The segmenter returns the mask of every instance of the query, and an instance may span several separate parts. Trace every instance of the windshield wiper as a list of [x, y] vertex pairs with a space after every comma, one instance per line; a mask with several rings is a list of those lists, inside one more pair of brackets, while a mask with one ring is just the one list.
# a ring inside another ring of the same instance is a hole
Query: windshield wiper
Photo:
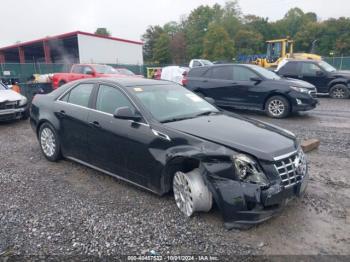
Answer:
[[159, 122], [164, 123], [179, 121], [193, 118], [193, 116], [188, 116], [186, 117], [176, 117], [168, 119], [166, 119], [162, 121]]
[[210, 111], [204, 111], [206, 112], [202, 112], [200, 113], [195, 115], [195, 117], [205, 116], [214, 114], [218, 114], [220, 112]]

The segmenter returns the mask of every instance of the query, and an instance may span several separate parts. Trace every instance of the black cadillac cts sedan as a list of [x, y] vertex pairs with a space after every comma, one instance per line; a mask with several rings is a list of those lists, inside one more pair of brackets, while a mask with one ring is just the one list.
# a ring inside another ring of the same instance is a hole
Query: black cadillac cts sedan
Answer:
[[303, 194], [307, 185], [308, 175], [306, 159], [294, 135], [288, 131], [264, 123], [234, 115], [228, 115], [197, 95], [174, 83], [143, 79], [106, 79], [101, 78], [84, 80], [67, 84], [47, 95], [36, 95], [31, 106], [31, 124], [37, 136], [43, 153], [48, 160], [57, 162], [62, 156], [115, 177], [122, 179], [160, 195], [173, 191], [177, 206], [186, 216], [190, 216], [195, 212], [206, 212], [211, 209], [214, 201], [222, 213], [226, 228], [246, 227], [266, 220], [281, 210], [290, 199]]

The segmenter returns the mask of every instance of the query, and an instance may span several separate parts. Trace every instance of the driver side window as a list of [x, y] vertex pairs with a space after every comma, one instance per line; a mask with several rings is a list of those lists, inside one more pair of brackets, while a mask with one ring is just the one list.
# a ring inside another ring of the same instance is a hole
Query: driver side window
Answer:
[[111, 86], [104, 85], [100, 85], [98, 92], [96, 103], [96, 110], [106, 113], [110, 114], [114, 114], [115, 110], [120, 107], [130, 107], [132, 111], [136, 111], [134, 107], [128, 98], [118, 89]]
[[88, 66], [84, 66], [83, 70], [83, 74], [87, 74], [93, 72], [92, 68]]
[[236, 81], [251, 81], [250, 79], [253, 77], [257, 77], [257, 75], [253, 72], [247, 68], [241, 67], [234, 67], [233, 76], [233, 80]]
[[302, 63], [301, 71], [302, 75], [309, 76], [317, 76], [317, 71], [321, 71], [321, 69], [316, 65], [312, 63]]
[[72, 73], [81, 74], [83, 74], [83, 66], [77, 65], [75, 65], [72, 70]]

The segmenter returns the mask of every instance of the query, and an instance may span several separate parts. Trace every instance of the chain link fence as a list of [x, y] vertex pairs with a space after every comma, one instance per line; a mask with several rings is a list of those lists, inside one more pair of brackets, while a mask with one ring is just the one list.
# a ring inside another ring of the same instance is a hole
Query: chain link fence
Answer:
[[[15, 63], [4, 63], [0, 65], [0, 78], [5, 79], [15, 79], [15, 80], [23, 83], [28, 81], [32, 76], [34, 74], [49, 74], [54, 73], [69, 72], [71, 68], [72, 64], [56, 64], [34, 63], [27, 63], [23, 64]], [[113, 67], [126, 68], [130, 70], [136, 74], [138, 74], [146, 76], [147, 72], [147, 67], [151, 67], [154, 65], [138, 65], [116, 64], [108, 64]]]
[[[72, 64], [56, 64], [34, 63], [27, 63], [23, 64], [15, 63], [4, 63], [0, 65], [0, 78], [3, 80], [10, 79], [14, 79], [19, 82], [25, 83], [31, 78], [33, 74], [46, 74], [64, 72], [69, 72]], [[327, 62], [332, 65], [339, 70], [350, 70], [350, 57], [324, 57], [323, 59]], [[136, 74], [147, 76], [147, 67], [156, 67], [160, 65], [140, 65], [118, 64], [108, 64], [114, 67], [126, 68], [130, 70]]]
[[339, 70], [350, 70], [350, 57], [346, 56], [348, 57], [324, 57], [323, 60], [324, 60], [330, 64], [332, 65]]

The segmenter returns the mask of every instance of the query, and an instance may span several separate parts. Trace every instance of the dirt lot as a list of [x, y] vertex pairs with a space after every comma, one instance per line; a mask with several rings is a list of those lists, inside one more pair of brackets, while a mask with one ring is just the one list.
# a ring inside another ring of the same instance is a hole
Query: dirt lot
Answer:
[[350, 100], [340, 101], [322, 98], [321, 104], [316, 110], [296, 115], [284, 120], [272, 120], [261, 114], [239, 112], [289, 129], [298, 135], [300, 139], [311, 138], [318, 138], [322, 141], [319, 150], [308, 154], [310, 165], [310, 181], [305, 198], [291, 203], [282, 215], [252, 229], [247, 231], [232, 230], [228, 231], [223, 227], [220, 213], [215, 209], [206, 214], [198, 214], [190, 219], [186, 219], [179, 213], [171, 196], [160, 197], [75, 163], [64, 160], [57, 163], [51, 163], [45, 160], [28, 122], [17, 122], [0, 124], [0, 254], [40, 254], [60, 255], [89, 254], [98, 255], [121, 254], [144, 254], [152, 250], [164, 254], [237, 254], [241, 255], [262, 254], [350, 254]]

